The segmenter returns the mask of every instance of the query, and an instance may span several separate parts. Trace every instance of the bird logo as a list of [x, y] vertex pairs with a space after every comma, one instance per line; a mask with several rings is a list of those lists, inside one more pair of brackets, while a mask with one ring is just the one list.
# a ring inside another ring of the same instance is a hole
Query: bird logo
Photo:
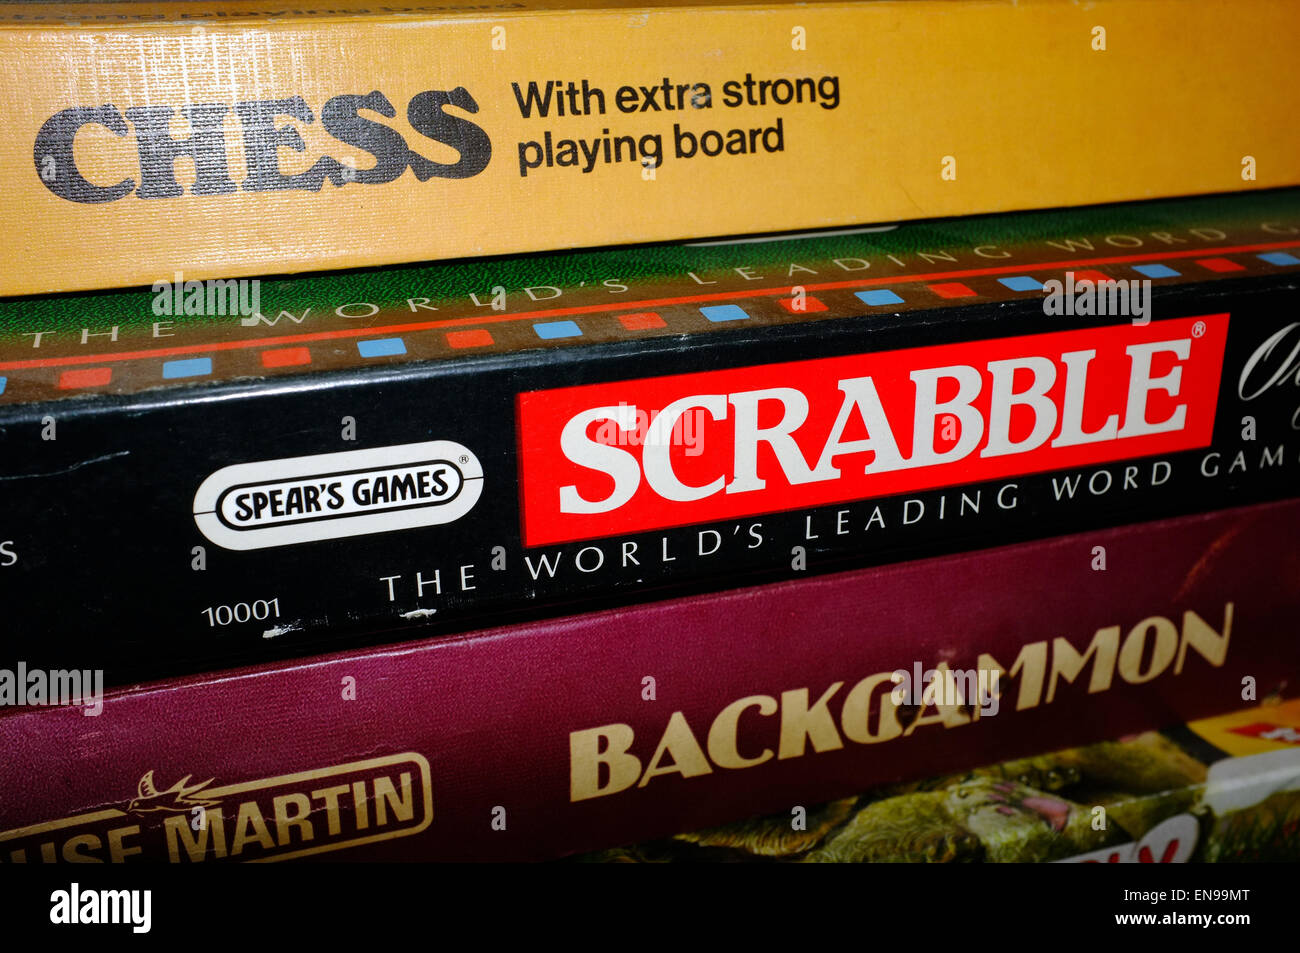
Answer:
[[142, 814], [158, 812], [181, 813], [188, 813], [197, 807], [207, 808], [218, 805], [220, 801], [193, 796], [213, 782], [214, 778], [192, 785], [188, 785], [191, 775], [185, 776], [168, 789], [159, 791], [154, 781], [154, 772], [151, 768], [139, 781], [136, 797], [131, 800], [125, 809], [127, 814]]

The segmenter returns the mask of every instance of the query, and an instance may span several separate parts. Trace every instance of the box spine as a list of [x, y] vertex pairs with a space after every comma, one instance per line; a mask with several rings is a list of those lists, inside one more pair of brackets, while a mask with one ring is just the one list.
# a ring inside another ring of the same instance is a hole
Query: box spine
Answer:
[[1282, 278], [1214, 289], [1170, 289], [1153, 321], [1116, 324], [1114, 318], [1045, 318], [1037, 301], [934, 312], [924, 321], [856, 318], [719, 333], [693, 349], [669, 337], [576, 349], [541, 363], [528, 356], [289, 377], [279, 384], [229, 382], [174, 398], [167, 392], [14, 406], [2, 439], [14, 450], [0, 509], [1, 580], [23, 594], [8, 604], [9, 647], [22, 659], [54, 668], [104, 668], [113, 684], [314, 652], [367, 639], [393, 641], [608, 605], [872, 565], [1296, 495], [1295, 391], [1290, 385], [1293, 288]]
[[[1300, 569], [1294, 544], [1300, 503], [1284, 502], [627, 609], [133, 688], [76, 707], [28, 708], [0, 717], [0, 861], [82, 860], [533, 859], [623, 844], [854, 794], [873, 785], [953, 771], [1238, 709], [1247, 683], [1263, 697], [1300, 678], [1300, 643], [1290, 637], [1300, 606]], [[942, 670], [1000, 672], [996, 693], [952, 694]]]
[[917, 0], [900, 6], [873, 2], [593, 8], [456, 15], [310, 17], [283, 10], [269, 23], [244, 10], [201, 22], [199, 8], [158, 23], [136, 22], [130, 9], [54, 25], [0, 19], [0, 61], [6, 62], [0, 165], [8, 193], [0, 209], [0, 258], [23, 266], [0, 269], [0, 296], [193, 280], [382, 264], [1110, 202], [1300, 184], [1292, 39], [1300, 16], [1288, 0], [1127, 0], [1107, 4], [1106, 21], [1066, 0], [1025, 5]]

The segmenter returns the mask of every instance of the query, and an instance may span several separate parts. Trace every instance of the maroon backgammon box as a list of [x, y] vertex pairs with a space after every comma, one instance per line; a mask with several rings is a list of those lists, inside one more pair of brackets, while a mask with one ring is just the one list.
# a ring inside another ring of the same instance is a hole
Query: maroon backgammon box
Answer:
[[[626, 843], [854, 793], [875, 784], [945, 772], [1238, 709], [1300, 684], [1300, 501], [1268, 504], [783, 583], [117, 690], [92, 705], [17, 709], [0, 719], [0, 862], [334, 859], [481, 860], [538, 859]], [[974, 695], [952, 694], [959, 673], [988, 675]]]

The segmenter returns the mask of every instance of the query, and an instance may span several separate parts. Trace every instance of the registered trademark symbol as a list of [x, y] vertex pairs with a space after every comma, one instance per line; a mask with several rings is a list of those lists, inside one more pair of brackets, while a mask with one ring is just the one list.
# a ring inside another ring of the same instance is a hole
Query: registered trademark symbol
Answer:
[[469, 463], [469, 457], [466, 455], [461, 455], [459, 458], [459, 463], [463, 465]]
[[1202, 337], [1207, 332], [1206, 324], [1202, 321], [1196, 321], [1192, 327], [1191, 332], [1193, 337], [1198, 338]]

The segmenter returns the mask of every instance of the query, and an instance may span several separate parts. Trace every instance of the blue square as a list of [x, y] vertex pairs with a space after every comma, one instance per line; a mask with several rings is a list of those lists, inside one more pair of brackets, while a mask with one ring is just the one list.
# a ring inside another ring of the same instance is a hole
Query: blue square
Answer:
[[401, 355], [406, 353], [406, 348], [401, 338], [388, 338], [357, 341], [357, 348], [360, 356], [367, 358]]
[[4, 393], [6, 387], [7, 381], [7, 377], [0, 377], [0, 396]]
[[1163, 264], [1153, 264], [1149, 265], [1139, 265], [1133, 266], [1135, 271], [1149, 278], [1153, 279], [1175, 277], [1179, 276], [1181, 273]]
[[734, 305], [721, 305], [700, 308], [701, 313], [711, 322], [724, 322], [748, 319], [750, 317], [741, 307]]
[[1260, 254], [1257, 257], [1270, 264], [1281, 266], [1293, 265], [1300, 264], [1300, 259], [1290, 254], [1283, 252], [1272, 252]]
[[162, 375], [164, 379], [183, 378], [208, 375], [212, 373], [212, 363], [211, 358], [204, 357], [191, 359], [168, 361], [163, 364]]
[[1015, 291], [1039, 291], [1043, 290], [1043, 285], [1035, 279], [1029, 276], [1013, 276], [998, 279], [999, 282], [1009, 289]]
[[539, 337], [546, 340], [582, 336], [582, 332], [576, 322], [569, 320], [533, 324], [533, 328]]
[[893, 292], [887, 289], [878, 289], [856, 293], [856, 297], [866, 304], [873, 306], [880, 306], [903, 303], [903, 299]]

